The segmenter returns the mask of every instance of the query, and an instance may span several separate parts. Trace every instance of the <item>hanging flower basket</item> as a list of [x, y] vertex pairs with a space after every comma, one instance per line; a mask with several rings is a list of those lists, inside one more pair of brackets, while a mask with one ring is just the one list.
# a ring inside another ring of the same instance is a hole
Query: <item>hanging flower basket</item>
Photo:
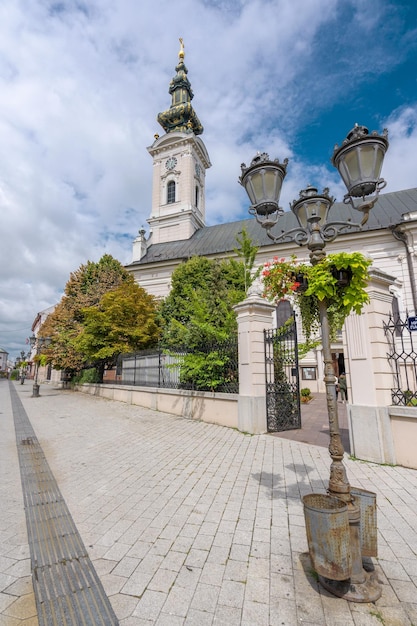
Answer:
[[297, 284], [297, 286], [295, 290], [296, 293], [302, 293], [306, 291], [308, 287], [308, 280], [307, 276], [303, 273], [300, 272], [295, 275], [295, 281]]
[[327, 304], [328, 318], [332, 337], [336, 336], [337, 331], [341, 329], [346, 318], [351, 312], [360, 314], [365, 304], [370, 301], [366, 289], [369, 277], [368, 269], [372, 261], [359, 252], [350, 253], [342, 252], [328, 255], [321, 261], [313, 265], [298, 262], [294, 255], [289, 259], [274, 257], [273, 261], [265, 263], [261, 271], [264, 289], [263, 296], [270, 301], [277, 302], [283, 299], [291, 299], [300, 311], [303, 330], [308, 343], [320, 328], [319, 303], [324, 300]]
[[339, 269], [338, 270], [336, 266], [332, 266], [331, 271], [332, 275], [336, 280], [338, 287], [345, 287], [349, 284], [352, 277], [352, 271], [350, 268], [344, 269]]

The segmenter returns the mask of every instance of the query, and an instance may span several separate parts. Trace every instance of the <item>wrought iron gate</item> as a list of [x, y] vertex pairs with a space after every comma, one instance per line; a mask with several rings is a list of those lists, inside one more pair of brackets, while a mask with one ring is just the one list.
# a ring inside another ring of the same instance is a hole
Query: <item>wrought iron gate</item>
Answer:
[[301, 428], [301, 417], [300, 404], [299, 381], [298, 354], [296, 324], [294, 317], [291, 317], [278, 329], [264, 331], [265, 345], [266, 380], [266, 398], [267, 428], [269, 432], [277, 432], [294, 429]]

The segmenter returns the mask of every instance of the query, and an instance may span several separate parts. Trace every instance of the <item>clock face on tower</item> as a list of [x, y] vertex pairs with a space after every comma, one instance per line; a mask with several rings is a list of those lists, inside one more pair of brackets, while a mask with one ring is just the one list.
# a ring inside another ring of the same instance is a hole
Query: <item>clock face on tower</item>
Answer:
[[168, 158], [165, 164], [165, 166], [167, 170], [171, 170], [174, 169], [177, 163], [177, 159], [175, 157], [172, 157]]

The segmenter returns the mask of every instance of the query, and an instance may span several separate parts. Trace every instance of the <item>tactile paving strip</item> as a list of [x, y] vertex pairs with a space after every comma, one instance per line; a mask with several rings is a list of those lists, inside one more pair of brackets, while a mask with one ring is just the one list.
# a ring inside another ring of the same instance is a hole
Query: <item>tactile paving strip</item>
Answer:
[[118, 621], [103, 588], [52, 473], [21, 401], [12, 383], [10, 383], [10, 390], [15, 427], [31, 559], [33, 584], [38, 613], [39, 626], [118, 626]]

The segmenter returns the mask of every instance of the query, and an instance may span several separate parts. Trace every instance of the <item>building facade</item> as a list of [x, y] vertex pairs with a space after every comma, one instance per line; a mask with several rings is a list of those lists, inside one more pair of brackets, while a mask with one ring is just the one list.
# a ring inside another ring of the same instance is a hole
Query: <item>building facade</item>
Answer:
[[[308, 250], [291, 242], [274, 244], [254, 218], [206, 227], [205, 174], [210, 165], [208, 153], [201, 136], [204, 130], [191, 105], [193, 95], [184, 63], [184, 51], [181, 45], [176, 73], [170, 84], [169, 91], [172, 97], [171, 108], [158, 115], [158, 120], [165, 132], [162, 136], [156, 135], [154, 143], [148, 149], [153, 161], [153, 184], [152, 205], [149, 220], [150, 234], [148, 238], [142, 228], [133, 244], [132, 261], [127, 267], [141, 286], [158, 298], [166, 296], [169, 292], [171, 275], [178, 265], [194, 256], [204, 256], [212, 259], [236, 256], [237, 236], [245, 229], [254, 244], [259, 248], [256, 261], [258, 267], [275, 256], [287, 258], [295, 254], [300, 261], [308, 261]], [[341, 234], [325, 248], [328, 253], [361, 251], [372, 259], [372, 268], [393, 276], [392, 290], [392, 314], [417, 315], [416, 263], [417, 245], [417, 188], [381, 195], [362, 228]], [[313, 391], [324, 391], [321, 352], [319, 348], [304, 358], [300, 366], [301, 383]], [[335, 203], [329, 211], [329, 222], [351, 220], [353, 224], [359, 222], [358, 213], [345, 203]], [[345, 371], [344, 358], [346, 347], [346, 334], [342, 335], [332, 348], [336, 374]], [[281, 216], [279, 230], [287, 231], [298, 226], [296, 218], [290, 211]]]
[[0, 346], [0, 374], [5, 373], [7, 373], [8, 369], [8, 352], [2, 348]]

